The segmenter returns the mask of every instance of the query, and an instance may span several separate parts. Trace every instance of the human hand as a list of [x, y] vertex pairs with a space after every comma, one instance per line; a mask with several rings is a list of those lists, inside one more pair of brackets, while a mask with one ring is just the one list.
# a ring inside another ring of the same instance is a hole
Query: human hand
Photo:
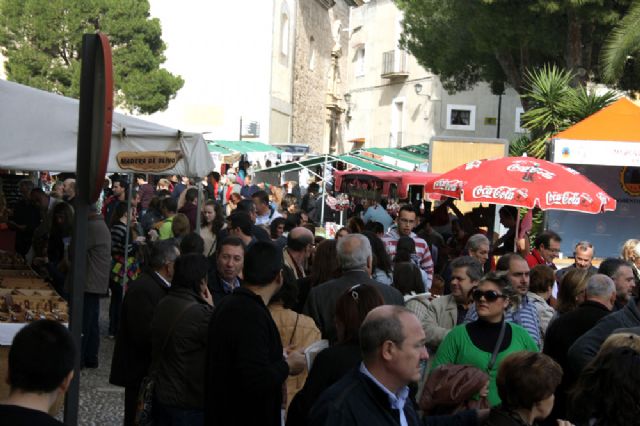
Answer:
[[562, 420], [558, 419], [557, 422], [558, 426], [574, 426], [571, 422], [564, 420]]
[[288, 351], [286, 361], [289, 367], [289, 375], [295, 376], [303, 372], [306, 366], [306, 360], [304, 354], [300, 351], [294, 351], [289, 352]]
[[214, 306], [213, 299], [211, 294], [209, 290], [207, 285], [204, 285], [201, 291], [201, 296], [210, 306]]

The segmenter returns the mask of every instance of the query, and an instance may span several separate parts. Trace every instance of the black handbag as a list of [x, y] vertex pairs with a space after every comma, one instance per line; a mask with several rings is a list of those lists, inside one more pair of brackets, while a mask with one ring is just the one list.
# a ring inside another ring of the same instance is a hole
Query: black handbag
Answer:
[[[149, 375], [145, 376], [142, 381], [138, 394], [135, 418], [134, 424], [138, 426], [153, 426], [153, 419], [152, 415], [153, 411], [153, 406], [155, 382], [152, 371]], [[166, 336], [160, 353], [163, 353], [170, 337], [179, 321], [188, 310], [188, 309], [198, 304], [194, 302], [187, 305], [176, 318]], [[152, 368], [151, 370], [156, 370]]]

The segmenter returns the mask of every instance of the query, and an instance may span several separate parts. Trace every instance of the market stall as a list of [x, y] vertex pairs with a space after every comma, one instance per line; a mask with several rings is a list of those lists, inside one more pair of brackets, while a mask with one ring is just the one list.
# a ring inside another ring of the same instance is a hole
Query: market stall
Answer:
[[399, 200], [420, 201], [425, 198], [425, 184], [439, 175], [435, 173], [417, 172], [377, 172], [355, 171], [335, 171], [334, 175], [335, 181], [335, 190], [339, 192], [346, 193], [353, 197], [378, 200], [382, 198], [393, 200]]
[[[75, 172], [76, 168], [78, 121], [79, 101], [8, 81], [0, 80], [0, 126], [2, 130], [3, 152], [0, 158], [0, 169], [17, 170], [52, 170], [62, 172]], [[122, 114], [113, 113], [111, 145], [107, 172], [127, 173], [134, 171], [147, 171], [153, 173], [175, 174], [193, 177], [205, 177], [213, 168], [213, 163], [202, 134], [184, 132]]]
[[572, 249], [579, 240], [588, 240], [593, 243], [598, 257], [619, 256], [622, 243], [629, 238], [639, 238], [640, 234], [637, 230], [637, 224], [640, 217], [640, 107], [624, 97], [615, 102], [566, 130], [555, 135], [551, 144], [551, 160], [557, 163], [567, 164], [600, 186], [618, 202], [617, 210], [595, 216], [578, 214], [571, 212], [552, 211], [547, 214], [547, 226], [562, 236], [565, 255], [572, 255], [566, 251]]

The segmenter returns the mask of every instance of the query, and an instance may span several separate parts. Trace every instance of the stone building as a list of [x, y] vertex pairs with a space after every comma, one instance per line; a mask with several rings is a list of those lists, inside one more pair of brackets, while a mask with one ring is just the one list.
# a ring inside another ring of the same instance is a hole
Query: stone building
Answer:
[[295, 143], [310, 145], [312, 151], [323, 153], [343, 153], [345, 149], [343, 137], [345, 104], [343, 98], [347, 88], [345, 78], [349, 61], [347, 56], [350, 33], [349, 17], [351, 7], [363, 4], [363, 0], [298, 0], [294, 61], [293, 100], [293, 125], [292, 138]]

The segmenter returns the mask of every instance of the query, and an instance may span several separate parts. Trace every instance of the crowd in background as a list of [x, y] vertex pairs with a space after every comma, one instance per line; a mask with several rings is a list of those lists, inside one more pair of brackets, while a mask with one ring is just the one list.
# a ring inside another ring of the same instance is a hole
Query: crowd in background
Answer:
[[[155, 382], [153, 415], [157, 424], [183, 425], [212, 424], [238, 425], [445, 424], [530, 425], [540, 421], [550, 425], [565, 418], [578, 425], [627, 425], [639, 422], [640, 356], [640, 240], [625, 241], [620, 258], [607, 258], [594, 267], [595, 248], [586, 240], [573, 246], [575, 263], [559, 271], [555, 264], [563, 239], [549, 229], [532, 238], [516, 229], [518, 210], [512, 206], [499, 209], [500, 221], [508, 231], [498, 239], [488, 234], [486, 210], [478, 209], [463, 215], [449, 199], [436, 206], [404, 204], [390, 213], [383, 200], [363, 200], [349, 206], [346, 225], [330, 240], [316, 234], [316, 227], [339, 216], [322, 201], [319, 183], [272, 185], [257, 183], [243, 169], [223, 175], [213, 172], [204, 180], [201, 194], [192, 178], [137, 175], [132, 183], [123, 176], [111, 176], [105, 183], [103, 203], [90, 208], [82, 347], [78, 351], [84, 368], [97, 368], [99, 340], [98, 317], [101, 299], [109, 294], [109, 335], [116, 339], [110, 381], [125, 388], [125, 425], [134, 424], [140, 390], [150, 376]], [[69, 178], [55, 183], [47, 193], [28, 180], [19, 182], [20, 200], [9, 208], [0, 203], [0, 220], [16, 233], [15, 251], [26, 258], [64, 297], [68, 296], [76, 181]], [[323, 338], [329, 343], [310, 363], [304, 350]]]

